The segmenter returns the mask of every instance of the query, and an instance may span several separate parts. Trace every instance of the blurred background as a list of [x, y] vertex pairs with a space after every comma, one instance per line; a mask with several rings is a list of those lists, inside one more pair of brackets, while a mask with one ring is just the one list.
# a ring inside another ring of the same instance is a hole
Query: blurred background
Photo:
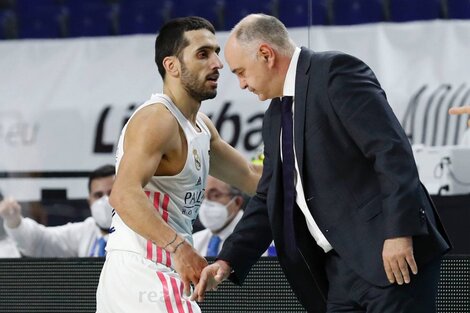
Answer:
[[211, 21], [217, 30], [229, 30], [247, 13], [260, 12], [276, 16], [282, 20], [287, 27], [302, 27], [312, 25], [348, 25], [385, 22], [405, 22], [423, 20], [448, 19], [470, 19], [470, 1], [466, 0], [302, 0], [266, 0], [262, 1], [242, 0], [161, 0], [157, 1], [145, 0], [0, 0], [0, 39], [64, 38], [86, 36], [110, 36], [147, 33], [154, 34], [163, 22], [175, 17], [193, 15], [201, 16]]

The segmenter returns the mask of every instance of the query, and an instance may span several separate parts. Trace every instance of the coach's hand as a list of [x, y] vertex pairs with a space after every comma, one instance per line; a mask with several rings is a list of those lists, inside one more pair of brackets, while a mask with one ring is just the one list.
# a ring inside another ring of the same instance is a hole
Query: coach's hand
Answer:
[[188, 296], [190, 295], [191, 282], [196, 286], [198, 284], [202, 270], [208, 265], [206, 259], [199, 255], [195, 249], [187, 242], [183, 239], [180, 239], [184, 241], [178, 246], [173, 254], [174, 268], [179, 275], [184, 285], [184, 294]]
[[191, 298], [192, 301], [196, 300], [201, 303], [204, 300], [205, 292], [208, 291], [216, 290], [218, 285], [228, 278], [231, 272], [231, 267], [226, 261], [218, 260], [212, 264], [208, 266], [202, 271], [201, 276], [199, 282], [196, 286]]
[[411, 269], [412, 273], [416, 275], [418, 270], [413, 253], [413, 248], [412, 237], [399, 237], [385, 240], [382, 254], [385, 271], [388, 279], [390, 283], [398, 283], [400, 286], [404, 283], [411, 283], [409, 269]]

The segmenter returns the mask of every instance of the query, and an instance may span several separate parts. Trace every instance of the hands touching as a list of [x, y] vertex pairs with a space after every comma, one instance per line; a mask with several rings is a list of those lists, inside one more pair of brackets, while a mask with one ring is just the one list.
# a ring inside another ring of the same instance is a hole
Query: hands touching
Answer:
[[192, 301], [197, 300], [195, 301], [201, 302], [204, 300], [205, 292], [208, 291], [216, 290], [219, 284], [228, 278], [231, 272], [231, 268], [229, 264], [222, 260], [217, 260], [217, 261], [203, 269], [200, 278], [199, 282], [196, 286], [191, 298]]
[[191, 282], [196, 286], [200, 280], [201, 273], [208, 264], [205, 258], [199, 255], [195, 249], [187, 242], [183, 239], [178, 236], [179, 240], [175, 240], [175, 244], [173, 246], [169, 246], [169, 250], [173, 253], [174, 268], [179, 275], [184, 285], [184, 294], [188, 296], [190, 295]]
[[409, 269], [411, 269], [412, 273], [416, 275], [418, 270], [413, 253], [413, 248], [412, 237], [399, 237], [385, 240], [382, 254], [385, 271], [388, 279], [392, 284], [396, 282], [400, 285], [404, 283], [408, 284], [411, 281], [410, 276]]

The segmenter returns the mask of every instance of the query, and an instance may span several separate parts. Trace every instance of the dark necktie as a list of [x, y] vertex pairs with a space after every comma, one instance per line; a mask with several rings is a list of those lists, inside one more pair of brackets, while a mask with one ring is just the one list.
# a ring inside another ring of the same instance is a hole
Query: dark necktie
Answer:
[[293, 213], [295, 201], [295, 187], [294, 183], [295, 167], [293, 140], [293, 113], [292, 111], [293, 97], [284, 96], [281, 101], [282, 133], [282, 163], [284, 206], [284, 236], [286, 251], [287, 255], [294, 257], [297, 248], [296, 244], [294, 226]]
[[213, 235], [210, 239], [207, 250], [206, 256], [214, 257], [218, 255], [220, 242], [221, 242], [221, 238], [219, 236], [215, 235]]

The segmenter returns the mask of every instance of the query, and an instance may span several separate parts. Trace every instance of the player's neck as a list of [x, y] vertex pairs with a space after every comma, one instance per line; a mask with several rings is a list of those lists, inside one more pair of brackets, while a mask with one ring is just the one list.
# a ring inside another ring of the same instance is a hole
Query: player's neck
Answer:
[[202, 103], [189, 96], [185, 89], [179, 88], [171, 88], [163, 87], [163, 93], [170, 97], [170, 98], [175, 105], [190, 122], [194, 125], [196, 124], [196, 120], [197, 114]]

